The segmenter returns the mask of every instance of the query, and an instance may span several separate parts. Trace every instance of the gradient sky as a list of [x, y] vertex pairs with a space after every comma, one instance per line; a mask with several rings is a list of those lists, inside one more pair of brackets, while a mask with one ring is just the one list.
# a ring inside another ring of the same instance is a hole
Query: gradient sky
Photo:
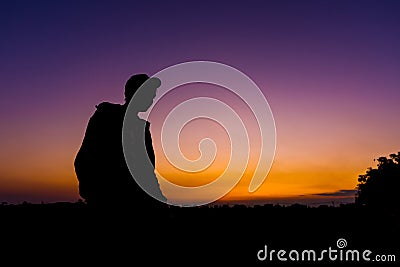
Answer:
[[0, 1], [0, 201], [19, 202], [26, 200], [31, 202], [72, 201], [79, 199], [73, 161], [81, 143], [87, 122], [97, 104], [103, 101], [123, 103], [123, 86], [128, 77], [135, 73], [153, 74], [168, 66], [191, 60], [207, 60], [225, 63], [242, 71], [256, 82], [268, 100], [274, 115], [277, 129], [277, 148], [275, 161], [269, 176], [260, 190], [251, 195], [246, 192], [249, 181], [245, 179], [225, 198], [245, 200], [281, 198], [335, 196], [356, 186], [358, 175], [374, 164], [373, 159], [400, 150], [400, 104], [400, 1], [226, 1], [142, 1]]

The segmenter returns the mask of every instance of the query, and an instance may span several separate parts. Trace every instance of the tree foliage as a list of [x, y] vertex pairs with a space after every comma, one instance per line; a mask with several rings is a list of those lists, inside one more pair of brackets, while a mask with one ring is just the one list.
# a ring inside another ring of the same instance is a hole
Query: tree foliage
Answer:
[[362, 205], [366, 205], [372, 207], [399, 207], [400, 179], [400, 151], [396, 154], [390, 154], [389, 157], [380, 157], [373, 161], [377, 161], [377, 168], [368, 168], [365, 174], [359, 175], [358, 181], [356, 203]]

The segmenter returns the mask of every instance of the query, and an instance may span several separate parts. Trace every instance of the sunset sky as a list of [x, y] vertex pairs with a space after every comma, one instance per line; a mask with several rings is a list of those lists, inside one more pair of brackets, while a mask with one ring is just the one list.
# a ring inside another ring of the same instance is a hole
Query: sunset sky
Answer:
[[[251, 171], [247, 172], [236, 188], [223, 199], [254, 202], [260, 200], [325, 202], [342, 195], [336, 202], [344, 201], [356, 186], [357, 176], [375, 164], [372, 159], [400, 151], [400, 49], [400, 1], [193, 1], [189, 3], [185, 1], [39, 1], [1, 1], [0, 6], [0, 169], [0, 202], [18, 203], [24, 201], [34, 202], [75, 201], [79, 198], [73, 161], [81, 143], [88, 120], [95, 110], [95, 106], [103, 101], [123, 103], [123, 86], [130, 75], [137, 73], [154, 74], [169, 66], [192, 60], [206, 60], [224, 63], [244, 72], [258, 85], [267, 99], [273, 113], [276, 125], [277, 141], [275, 160], [267, 179], [256, 193], [247, 193]], [[224, 133], [218, 125], [205, 121], [196, 121], [182, 133], [182, 143], [188, 157], [194, 159], [198, 156], [197, 141], [208, 134], [220, 140], [222, 149], [218, 155], [218, 163], [209, 173], [218, 173], [226, 161], [227, 145]], [[220, 97], [228, 101], [234, 101], [223, 89], [204, 85], [190, 85], [172, 92], [159, 103], [169, 108], [180, 99], [201, 95]], [[157, 172], [172, 174], [170, 179], [185, 183], [182, 177], [171, 172], [162, 157], [157, 132], [161, 118], [155, 118], [152, 127], [157, 158]], [[243, 116], [249, 116], [247, 108], [242, 108]], [[207, 180], [212, 176], [202, 176]]]

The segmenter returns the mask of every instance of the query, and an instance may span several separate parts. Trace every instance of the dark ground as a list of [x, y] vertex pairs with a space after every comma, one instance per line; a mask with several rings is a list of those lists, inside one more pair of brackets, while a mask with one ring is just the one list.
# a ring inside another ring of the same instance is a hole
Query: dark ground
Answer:
[[[274, 266], [283, 264], [279, 260], [259, 262], [256, 253], [266, 245], [271, 249], [299, 250], [310, 249], [320, 251], [329, 247], [337, 249], [336, 242], [340, 237], [347, 240], [347, 249], [370, 250], [375, 254], [394, 254], [398, 264], [400, 260], [399, 227], [399, 212], [382, 209], [368, 209], [364, 207], [356, 207], [352, 204], [335, 207], [322, 206], [313, 208], [300, 205], [294, 205], [287, 207], [269, 205], [252, 207], [240, 206], [229, 207], [225, 206], [186, 208], [173, 207], [165, 210], [135, 211], [125, 208], [94, 209], [81, 202], [71, 203], [4, 205], [0, 206], [1, 247], [0, 254], [3, 261], [9, 258], [17, 266], [24, 264], [62, 266], [68, 263], [93, 266], [102, 263], [109, 263], [113, 266], [178, 266], [209, 266], [233, 264], [241, 266]], [[327, 261], [323, 264], [340, 264], [354, 267], [354, 262]], [[378, 266], [394, 266], [395, 263], [384, 262]], [[287, 265], [292, 266], [300, 263], [289, 261]]]

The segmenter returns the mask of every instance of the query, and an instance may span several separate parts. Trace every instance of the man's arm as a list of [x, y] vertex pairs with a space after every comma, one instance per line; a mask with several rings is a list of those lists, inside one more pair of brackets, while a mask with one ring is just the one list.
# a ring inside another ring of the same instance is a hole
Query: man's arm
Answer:
[[155, 168], [155, 155], [153, 147], [152, 139], [150, 129], [150, 123], [148, 122], [146, 122], [145, 133], [145, 142], [147, 153], [151, 162]]

